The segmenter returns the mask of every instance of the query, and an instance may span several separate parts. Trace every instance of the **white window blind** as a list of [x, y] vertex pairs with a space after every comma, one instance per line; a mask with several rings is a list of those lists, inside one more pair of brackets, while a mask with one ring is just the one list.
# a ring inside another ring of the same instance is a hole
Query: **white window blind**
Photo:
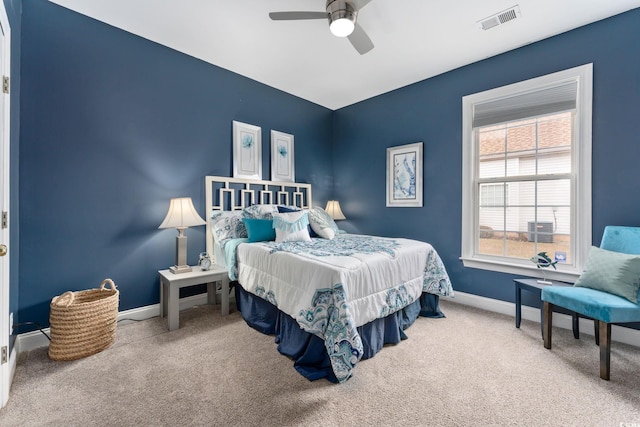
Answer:
[[523, 93], [474, 105], [473, 112], [473, 128], [491, 125], [564, 111], [575, 110], [577, 101], [577, 81], [573, 80], [554, 86], [536, 90], [531, 92]]

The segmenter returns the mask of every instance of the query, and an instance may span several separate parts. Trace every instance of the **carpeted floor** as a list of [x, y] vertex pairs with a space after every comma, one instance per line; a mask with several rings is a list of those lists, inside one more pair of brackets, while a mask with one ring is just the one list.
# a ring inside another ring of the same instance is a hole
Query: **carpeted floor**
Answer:
[[159, 318], [119, 326], [116, 345], [98, 354], [74, 362], [55, 362], [48, 360], [45, 347], [20, 355], [8, 405], [0, 411], [0, 426], [15, 426], [455, 426], [605, 426], [640, 425], [640, 349], [613, 342], [611, 359], [611, 382], [600, 380], [598, 350], [591, 335], [576, 341], [569, 330], [555, 329], [552, 351], [543, 348], [539, 324], [526, 321], [516, 330], [513, 317], [494, 314], [443, 300], [444, 319], [419, 318], [407, 332], [409, 339], [395, 346], [387, 346], [378, 355], [357, 365], [354, 377], [340, 386], [322, 380], [310, 383], [294, 370], [292, 361], [278, 353], [272, 337], [260, 334], [247, 326], [236, 311], [224, 319], [217, 308], [205, 305], [181, 312], [180, 329], [170, 332]]

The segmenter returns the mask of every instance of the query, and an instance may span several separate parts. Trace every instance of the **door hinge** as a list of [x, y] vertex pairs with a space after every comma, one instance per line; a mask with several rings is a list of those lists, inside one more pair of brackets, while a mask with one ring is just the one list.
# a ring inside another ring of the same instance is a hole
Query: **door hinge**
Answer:
[[3, 76], [3, 91], [5, 94], [9, 94], [10, 92], [10, 77], [6, 76]]
[[8, 212], [4, 211], [2, 212], [1, 223], [1, 228], [3, 229], [8, 228]]
[[0, 364], [4, 364], [7, 363], [7, 346], [3, 346], [1, 349], [1, 359]]

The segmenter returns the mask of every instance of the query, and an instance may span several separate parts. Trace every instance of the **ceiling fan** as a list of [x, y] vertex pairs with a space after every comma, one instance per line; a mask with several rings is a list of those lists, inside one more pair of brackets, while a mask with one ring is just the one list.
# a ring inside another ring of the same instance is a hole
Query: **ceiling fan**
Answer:
[[372, 0], [326, 0], [326, 12], [300, 11], [272, 12], [268, 14], [272, 20], [299, 20], [322, 19], [328, 19], [331, 32], [338, 37], [347, 37], [356, 50], [362, 55], [370, 51], [374, 46], [372, 42], [364, 30], [357, 22], [357, 16], [359, 11]]

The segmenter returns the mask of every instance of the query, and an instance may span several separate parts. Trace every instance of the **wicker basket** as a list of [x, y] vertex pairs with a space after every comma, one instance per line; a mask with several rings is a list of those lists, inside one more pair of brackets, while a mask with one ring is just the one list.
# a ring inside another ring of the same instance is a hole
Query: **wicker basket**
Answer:
[[[115, 340], [118, 313], [119, 293], [114, 282], [110, 279], [104, 279], [99, 288], [75, 292], [67, 292], [52, 299], [50, 306], [50, 326], [51, 340], [48, 352], [49, 357], [53, 360], [63, 361], [74, 360], [97, 353], [111, 346]], [[110, 285], [110, 289], [106, 289], [106, 285]]]

